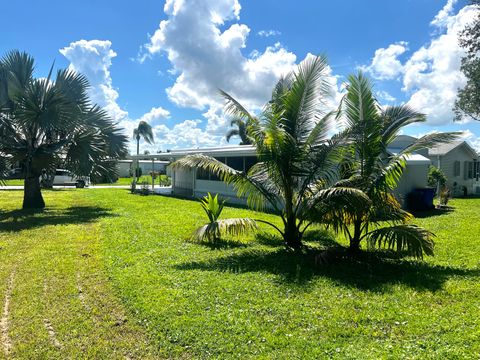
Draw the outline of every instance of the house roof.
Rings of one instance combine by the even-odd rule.
[[[243,156],[256,156],[256,150],[254,146],[250,145],[237,145],[235,146],[212,147],[210,148],[184,149],[173,150],[169,152],[162,153],[149,155],[132,155],[131,157],[132,159],[139,158],[144,159],[148,159],[171,160],[194,154],[201,154],[216,157]]]
[[[428,151],[429,156],[435,156],[439,155],[441,156],[445,155],[451,151],[462,146],[469,152],[470,152],[473,157],[477,159],[478,155],[474,149],[465,141],[459,140],[456,141],[454,141],[447,143],[438,145],[438,146],[432,148]]]
[[[138,156],[142,159],[138,160],[139,163],[146,163],[151,164],[151,157],[150,160],[146,160],[144,159],[145,155],[140,155]],[[118,163],[126,163],[130,164],[134,162],[133,161],[132,159],[124,159],[120,160],[117,160]],[[153,158],[156,162],[156,164],[160,164],[165,163],[163,164],[168,164],[168,161],[163,161],[157,160],[157,157],[159,156],[154,156]]]
[[[407,156],[406,155],[406,160],[407,164],[416,165],[429,165],[431,164],[431,160],[421,154],[413,153]],[[390,154],[395,155],[396,155],[402,151],[402,149],[398,148],[388,148],[387,150]]]

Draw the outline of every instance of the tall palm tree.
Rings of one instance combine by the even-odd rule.
[[[248,132],[247,129],[248,123],[239,118],[238,118],[231,120],[231,127],[232,127],[236,126],[237,128],[230,129],[225,136],[228,143],[232,137],[235,136],[239,136],[241,140],[239,144],[240,145],[248,145],[252,144],[252,139],[248,136]]]
[[[413,152],[455,139],[459,133],[434,133],[422,137],[398,153],[393,154],[388,151],[389,146],[401,132],[405,126],[426,121],[425,115],[415,111],[407,105],[383,107],[378,103],[373,94],[371,81],[361,73],[350,76],[346,94],[342,100],[338,115],[346,125],[351,144],[342,167],[344,171],[344,180],[338,183],[339,186],[354,187],[363,191],[371,201],[363,203],[363,206],[338,208],[325,206],[317,208],[321,217],[337,231],[342,231],[350,241],[350,251],[355,252],[359,251],[362,240],[367,241],[369,246],[395,248],[400,251],[405,250],[411,255],[418,257],[433,254],[433,233],[408,223],[414,217],[402,209],[398,201],[392,194],[402,175],[408,158]]]
[[[147,123],[147,122],[143,120],[139,122],[138,127],[134,129],[133,134],[134,139],[137,141],[137,155],[139,155],[139,144],[142,137],[148,144],[153,144],[154,142],[154,138],[152,129],[151,125]]]
[[[309,214],[322,201],[338,199],[350,204],[361,203],[369,200],[361,191],[349,188],[332,188],[328,186],[336,181],[337,167],[342,155],[342,147],[346,145],[342,136],[329,137],[332,121],[332,114],[322,114],[321,107],[330,90],[327,75],[327,63],[324,56],[309,58],[299,65],[298,69],[279,81],[272,92],[272,100],[265,105],[263,111],[255,118],[236,100],[228,94],[222,92],[227,101],[226,112],[236,118],[249,123],[248,133],[256,147],[256,153],[259,162],[250,169],[247,174],[233,169],[214,158],[202,155],[191,155],[176,161],[172,167],[201,168],[215,173],[225,182],[232,185],[236,188],[238,196],[246,196],[248,204],[252,207],[261,210],[268,206],[279,214],[283,225],[282,227],[266,222],[280,232],[286,246],[297,249],[301,247],[303,234],[315,220]]]
[[[10,51],[0,61],[0,156],[11,164],[19,162],[24,166],[25,172],[23,208],[43,208],[45,204],[41,192],[39,178],[43,170],[52,171],[58,163],[78,176],[99,176],[116,172],[115,159],[125,155],[127,139],[116,125],[101,108],[91,103],[87,94],[89,84],[85,76],[67,69],[58,71],[55,78],[52,78],[53,65],[46,79],[33,77],[34,61],[28,54],[17,51]]]
[[[139,149],[140,139],[143,138],[148,144],[152,144],[154,143],[154,139],[153,132],[151,125],[147,123],[148,122],[142,120],[134,130],[133,133],[133,137],[137,142],[137,155],[139,155]],[[139,175],[139,165],[138,158],[136,164],[136,169],[134,179],[134,183],[136,182],[137,178]]]

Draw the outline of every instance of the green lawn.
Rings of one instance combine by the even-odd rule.
[[[125,178],[119,178],[115,183],[95,184],[96,185],[107,185],[120,186],[131,185],[133,179],[132,177],[129,177]],[[138,180],[138,184],[141,184],[142,182],[146,182],[151,185],[152,180],[151,176],[147,175],[142,175]],[[159,185],[161,180],[165,181],[168,177],[165,175],[160,175],[160,179],[158,176],[155,180],[155,185]]]
[[[8,179],[10,180],[6,180],[2,183],[0,183],[0,185],[15,186],[23,186],[24,184],[24,180],[22,179]]]
[[[318,229],[309,234],[310,251],[300,254],[287,253],[269,232],[259,236],[247,236],[236,241],[229,239],[215,247],[188,242],[191,232],[206,220],[198,202],[165,197],[132,195],[125,189],[70,190],[45,191],[48,210],[41,214],[31,215],[15,210],[20,207],[22,193],[18,191],[0,191],[0,287],[2,314],[5,314],[5,297],[9,299],[7,321],[1,321],[2,345],[7,338],[11,346],[10,354],[18,358],[142,358],[155,357],[178,358],[252,358],[301,359],[336,358],[340,359],[379,358],[478,358],[480,347],[480,199],[452,200],[455,211],[415,220],[417,224],[424,226],[437,234],[436,256],[422,262],[411,260],[401,261],[378,255],[366,259],[314,267],[314,249],[331,245],[334,239]],[[250,216],[277,221],[273,215],[255,213],[242,209],[225,207],[224,217]]]
[[[104,183],[94,184],[97,185],[121,186],[130,186],[133,180],[133,178],[129,177],[125,178],[119,178],[116,182],[112,183]],[[23,186],[24,184],[24,180],[22,179],[11,179],[9,180],[5,180],[5,185],[10,186]],[[138,181],[139,185],[143,182],[148,182],[146,183],[151,184],[151,176],[145,175],[141,177],[140,177]],[[167,175],[160,175],[160,180],[161,178],[164,182],[167,178]],[[157,185],[159,184],[159,180],[158,176],[155,180],[155,184]]]

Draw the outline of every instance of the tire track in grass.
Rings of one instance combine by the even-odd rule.
[[[15,270],[13,270],[7,282],[7,287],[5,293],[5,297],[3,310],[2,317],[0,321],[0,325],[2,336],[2,344],[5,355],[9,355],[12,349],[12,343],[11,339],[9,335],[9,328],[10,306],[11,298],[14,284]]]
[[[81,284],[81,280],[80,273],[77,272],[76,277],[76,285],[78,293],[78,298],[80,301],[85,310],[90,313],[91,312],[91,308],[87,302],[85,297],[84,290]]]
[[[64,348],[62,344],[58,339],[55,331],[51,322],[46,316],[43,320],[45,328],[46,329],[49,336],[51,342],[53,346],[60,350]],[[44,295],[45,297],[48,293],[48,287],[46,281],[44,284]]]

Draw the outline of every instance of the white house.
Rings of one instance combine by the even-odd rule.
[[[469,194],[480,194],[480,168],[479,157],[475,150],[465,141],[455,141],[450,143],[440,145],[429,150],[428,156],[434,166],[442,170],[447,178],[447,185],[452,192],[454,196]]]
[[[230,203],[245,203],[245,199],[241,199],[237,198],[235,190],[218,179],[215,175],[200,169],[179,169],[169,171],[172,179],[172,192],[177,195],[199,198],[207,194],[207,192],[220,194],[223,198],[227,198]],[[234,169],[247,172],[257,161],[255,147],[247,145],[242,146],[238,145],[234,146],[198,149],[189,149],[174,151],[168,154],[171,160],[175,160],[192,154],[202,154],[211,156],[225,163]]]
[[[225,184],[214,175],[199,169],[183,169],[167,170],[172,179],[172,192],[177,195],[200,198],[208,192],[220,194],[223,198],[227,198],[230,203],[245,203],[245,199],[238,199],[235,191],[232,187]],[[164,160],[172,161],[192,154],[202,154],[211,156],[223,162],[237,170],[246,171],[257,162],[255,147],[247,145],[243,146],[235,146],[195,149],[189,149],[177,150],[167,153],[151,155],[141,155],[143,159],[152,158],[159,160]],[[398,187],[395,193],[403,204],[408,193],[417,188],[423,188],[427,187],[427,182],[428,168],[430,164],[430,160],[426,157],[420,154],[414,154],[407,159],[407,165]],[[392,154],[396,153],[413,141],[415,138],[400,136],[392,145],[388,150]]]

